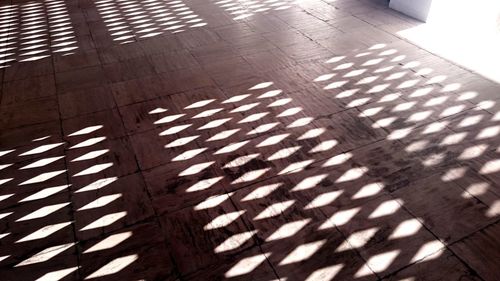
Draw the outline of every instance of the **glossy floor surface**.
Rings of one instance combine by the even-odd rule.
[[[394,34],[419,23],[386,8],[386,1],[368,0],[252,0],[49,0],[41,1],[2,1],[0,8],[2,76],[0,120],[0,280],[475,280],[500,280],[500,137],[500,86],[400,39]]]

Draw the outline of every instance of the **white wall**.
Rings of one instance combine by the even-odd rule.
[[[476,72],[500,84],[500,74],[498,62],[500,61],[500,30],[497,22],[500,15],[500,0],[433,0],[425,24],[418,25],[409,29],[399,31],[398,35],[412,42],[429,51],[439,55],[460,65]],[[391,0],[391,3],[402,2],[418,2],[422,0]],[[418,8],[419,4],[412,6]]]
[[[393,9],[401,12],[416,19],[426,22],[429,14],[429,13],[433,0],[390,0],[389,7]]]

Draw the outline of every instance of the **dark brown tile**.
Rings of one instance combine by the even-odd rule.
[[[14,63],[9,67],[6,68],[4,74],[4,78],[3,78],[5,82],[17,80],[22,80],[39,76],[51,75],[55,71],[51,60],[47,58],[39,61],[26,62],[20,63]]]
[[[20,104],[3,107],[0,113],[0,128],[4,129],[39,124],[54,121],[58,121],[60,117],[59,112],[56,110],[57,106],[57,100],[54,96],[25,102]]]
[[[445,242],[452,243],[457,241],[479,230],[495,221],[494,217],[488,216],[489,207],[475,198],[464,198],[462,188],[452,182],[443,182],[439,176],[433,176],[413,183],[406,187],[394,192],[394,196],[402,200],[405,207],[411,214],[422,219],[423,224],[435,235]]]
[[[60,109],[62,118],[65,119],[73,117],[110,109],[114,108],[115,106],[114,98],[111,91],[108,87],[97,87],[99,88],[94,88],[82,90],[70,91],[58,96]]]
[[[117,83],[111,84],[112,91],[115,96],[116,101],[119,106],[135,103],[158,97],[189,90],[214,85],[210,78],[206,74],[192,71],[194,70],[181,70],[174,72],[168,73]]]
[[[106,78],[104,70],[99,66],[94,66],[90,67],[84,68],[63,72],[56,73],[56,84],[58,93],[63,93],[68,91],[79,90],[97,87],[101,86],[106,84]]]
[[[61,72],[79,69],[80,68],[84,68],[94,66],[101,64],[98,54],[96,50],[90,50],[83,52],[77,52],[76,54],[67,56],[54,57],[54,67],[56,72]]]
[[[53,73],[49,75],[42,76],[36,77],[31,77],[23,80],[19,80],[5,83],[3,86],[2,103],[2,107],[20,105],[29,101],[34,100],[41,99],[55,95],[56,91]]]
[[[498,278],[500,273],[495,265],[498,258],[498,250],[497,252],[499,242],[498,239],[499,224],[497,223],[477,232],[463,240],[451,246],[451,249],[465,262],[474,269],[481,278],[485,280],[494,280]]]

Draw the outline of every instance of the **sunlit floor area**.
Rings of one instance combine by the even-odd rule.
[[[0,2],[0,280],[179,280],[258,280],[262,281],[393,280],[398,281],[439,280],[500,280],[500,85],[410,42],[400,34],[422,24],[388,8],[384,0],[12,0]]]

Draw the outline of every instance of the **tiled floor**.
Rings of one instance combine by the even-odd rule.
[[[0,280],[478,280],[500,280],[500,86],[402,40],[394,34],[418,23],[386,8],[386,0],[287,1],[185,0],[44,0],[11,0],[0,4],[2,79],[0,115]]]

